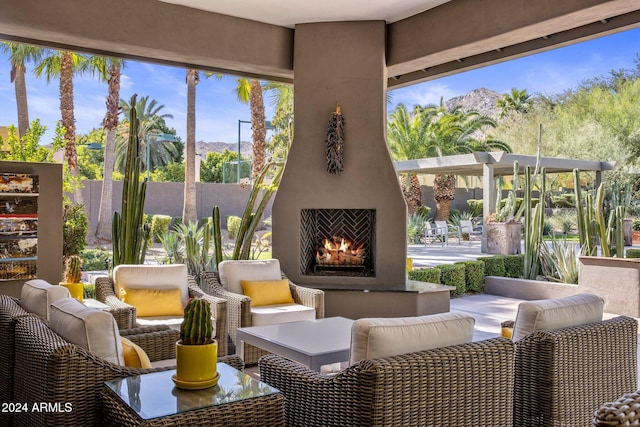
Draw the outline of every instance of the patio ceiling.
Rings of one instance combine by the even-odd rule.
[[[503,152],[473,152],[475,153],[400,161],[394,162],[397,173],[436,174],[466,176],[483,176],[485,169],[485,165],[490,165],[493,169],[493,176],[513,175],[514,161],[518,161],[520,173],[523,173],[526,166],[536,167],[537,156],[520,155]],[[570,159],[542,157],[540,161],[540,167],[545,167],[548,173],[555,173],[572,172],[575,168],[584,171],[591,171],[600,172],[611,170],[615,167],[615,162],[610,162]]]
[[[306,2],[291,0],[222,0],[214,2],[199,0],[174,0],[170,3],[157,0],[56,0],[3,0],[0,4],[0,38],[113,56],[286,82],[293,82],[293,40],[296,26],[314,22],[378,20],[387,22],[387,53],[388,88],[408,85],[640,26],[640,2],[636,0],[566,0],[553,2],[522,0],[405,0],[401,1],[369,0]]]

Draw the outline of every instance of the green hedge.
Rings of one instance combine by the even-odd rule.
[[[105,250],[101,249],[84,249],[80,255],[83,260],[82,271],[99,271],[108,269],[107,265],[107,261],[111,259],[111,253]]]
[[[485,263],[481,261],[463,261],[455,264],[462,264],[465,268],[465,282],[466,290],[470,291],[479,292],[484,292],[484,286]]]
[[[152,216],[151,221],[151,237],[153,242],[160,242],[160,238],[163,234],[169,230],[169,226],[171,222],[171,217],[167,215],[161,215],[157,214]]]
[[[503,256],[505,267],[506,277],[513,278],[519,278],[523,277],[524,271],[524,254],[519,254],[515,255],[507,255]]]
[[[231,239],[235,239],[239,230],[242,219],[243,218],[241,218],[237,216],[227,216],[227,222],[226,220],[228,237]]]
[[[631,249],[627,249],[625,257],[628,258],[640,258],[640,249],[635,249],[629,248]]]
[[[435,268],[425,268],[412,270],[408,272],[408,276],[410,280],[414,280],[423,282],[440,284],[441,274],[440,269],[433,267]]]
[[[441,275],[440,280],[443,285],[453,286],[456,288],[452,292],[452,296],[458,296],[464,294],[466,290],[465,279],[465,266],[460,263],[454,264],[444,264],[437,267],[440,271]]]
[[[492,276],[505,277],[506,273],[504,260],[502,256],[486,256],[477,258],[478,261],[482,261],[484,264],[484,272],[485,276]]]

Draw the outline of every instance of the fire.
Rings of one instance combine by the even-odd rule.
[[[350,242],[343,237],[334,237],[331,239],[324,239],[322,248],[319,248],[316,254],[316,263],[323,265],[360,265],[364,264],[365,251],[362,244],[356,247],[352,247],[352,242]]]

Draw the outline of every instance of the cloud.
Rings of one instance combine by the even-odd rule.
[[[442,99],[447,100],[453,97],[466,93],[455,89],[446,84],[439,82],[426,82],[390,91],[391,93],[391,106],[395,107],[397,104],[402,103],[409,107],[417,104],[424,106],[430,104],[434,104],[438,105]]]

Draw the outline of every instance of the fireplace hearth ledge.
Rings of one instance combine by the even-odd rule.
[[[312,286],[325,291],[325,317],[340,316],[355,319],[370,317],[410,317],[441,313],[450,311],[450,292],[456,288],[450,286],[409,280],[405,284],[394,286],[375,285],[375,289],[354,289],[347,286],[340,287],[333,284],[329,286]]]

